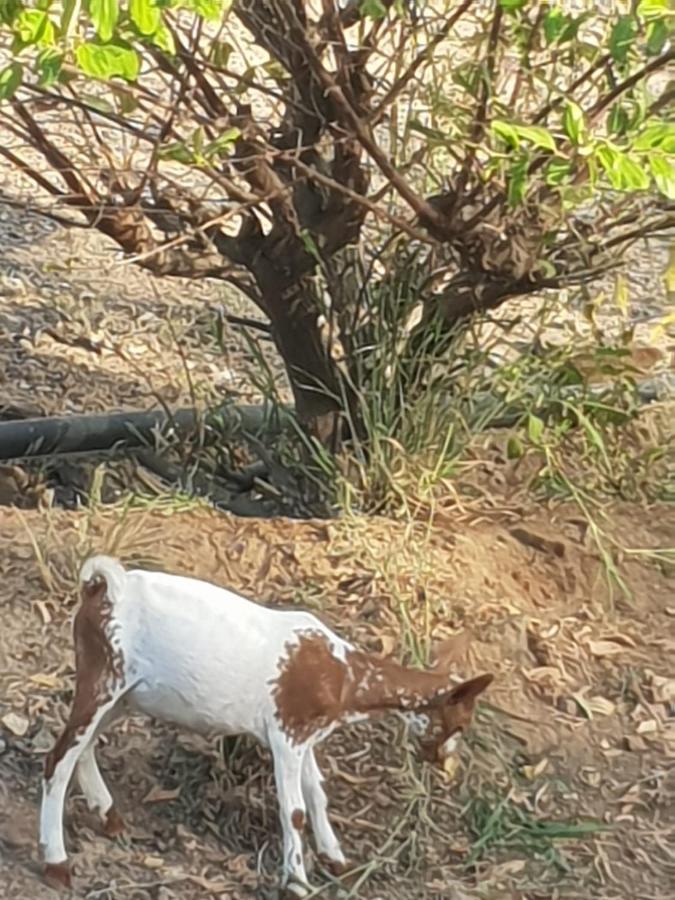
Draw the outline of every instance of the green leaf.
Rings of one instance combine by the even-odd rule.
[[[211,62],[215,65],[222,68],[226,68],[234,48],[231,44],[221,41],[214,41],[211,47],[210,54]]]
[[[531,442],[535,444],[541,444],[541,440],[544,432],[544,424],[543,420],[533,414],[529,414],[527,427],[528,429],[528,437]]]
[[[191,10],[206,19],[214,21],[220,19],[226,8],[230,6],[232,0],[156,0],[156,5],[160,8],[182,7]]]
[[[179,162],[190,166],[194,161],[194,152],[189,148],[185,142],[174,142],[159,148],[158,154],[159,158]]]
[[[135,80],[139,74],[140,64],[138,55],[132,48],[119,44],[109,44],[101,45],[90,43],[83,43],[76,50],[77,63],[85,74],[104,80],[117,76],[121,77],[129,81]]]
[[[555,7],[550,9],[546,14],[543,21],[543,25],[544,35],[548,45],[556,41],[562,33],[570,17],[560,9]]]
[[[491,129],[494,134],[503,140],[515,149],[518,145],[518,136],[514,127],[510,124],[501,120],[494,120],[491,124]]]
[[[129,9],[131,19],[141,34],[148,36],[153,35],[156,33],[161,23],[161,13],[159,9],[152,0],[130,0]]]
[[[621,135],[625,134],[628,128],[630,121],[627,111],[621,103],[617,102],[612,107],[608,119],[607,127],[611,134]]]
[[[58,81],[61,74],[62,66],[64,57],[62,52],[55,48],[47,47],[42,50],[38,55],[36,61],[36,70],[38,74],[38,84],[42,87],[48,87]]]
[[[643,166],[623,152],[608,143],[597,148],[595,155],[608,177],[611,184],[615,189],[632,191],[645,190],[649,187],[649,178]]]
[[[564,183],[569,177],[572,171],[572,166],[569,161],[559,158],[550,159],[550,161],[546,167],[545,173],[546,183],[551,186],[557,186]]]
[[[150,37],[152,43],[166,53],[173,56],[176,52],[175,42],[171,32],[161,21],[157,29]]]
[[[237,127],[231,127],[224,132],[208,144],[205,150],[205,155],[208,157],[228,152],[232,149],[232,146],[240,136],[241,132]]]
[[[543,25],[544,34],[547,44],[557,43],[561,44],[576,38],[581,25],[589,16],[588,12],[575,18],[558,8],[551,8],[544,18]]]
[[[0,100],[4,100],[11,99],[20,85],[22,80],[23,72],[23,68],[20,63],[14,62],[0,72]]]
[[[675,153],[675,125],[667,122],[655,122],[645,128],[633,143],[633,149],[638,151],[643,150],[647,150],[658,147],[667,153]]]
[[[527,184],[527,174],[529,165],[529,161],[527,157],[522,157],[513,163],[508,174],[507,199],[509,206],[514,207],[521,203],[525,195]]]
[[[55,30],[53,24],[45,12],[37,10],[23,10],[15,20],[15,32],[19,41],[20,49],[33,45],[43,46],[55,44]]]
[[[663,156],[654,154],[649,157],[649,163],[652,176],[656,185],[660,192],[666,196],[670,201],[675,201],[675,163]]]
[[[22,3],[18,0],[0,0],[0,22],[11,25],[21,10],[22,8]]]
[[[502,9],[509,10],[516,10],[524,8],[529,0],[499,0],[499,4]]]
[[[370,18],[376,20],[385,18],[387,14],[387,7],[379,0],[362,0],[359,9],[361,15],[365,18]]]
[[[545,128],[538,126],[517,126],[516,131],[519,137],[531,143],[535,146],[555,152],[556,148],[555,141],[552,134]]]
[[[565,106],[563,117],[563,127],[566,134],[572,143],[578,146],[583,142],[585,135],[585,118],[582,110],[574,101],[568,101]]]
[[[669,0],[640,0],[637,6],[636,12],[638,16],[647,20],[664,17],[669,13]]]
[[[650,22],[647,28],[647,37],[646,48],[649,55],[655,56],[661,53],[669,37],[669,30],[665,21],[663,19]]]
[[[537,126],[522,126],[509,123],[502,120],[494,120],[491,124],[492,131],[498,136],[515,148],[519,146],[520,141],[525,141],[539,147],[555,152],[556,148],[555,141],[552,135],[545,128]]]
[[[119,9],[117,0],[90,0],[88,5],[90,15],[98,36],[103,42],[107,42],[112,38],[119,15]]]
[[[524,449],[522,443],[517,436],[514,435],[509,437],[507,443],[506,454],[508,459],[520,459],[524,454]]]
[[[638,26],[637,21],[633,15],[621,15],[615,23],[610,36],[609,45],[610,54],[617,63],[622,64],[626,62],[632,45],[638,32]]]

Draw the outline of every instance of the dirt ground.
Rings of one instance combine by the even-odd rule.
[[[606,572],[574,507],[437,517],[433,527],[380,520],[319,522],[237,520],[196,505],[180,510],[167,503],[133,510],[121,507],[78,512],[0,509],[0,897],[46,899],[55,895],[38,878],[35,836],[42,760],[64,720],[72,693],[71,622],[77,566],[93,548],[116,553],[127,561],[195,574],[269,603],[297,604],[315,610],[340,632],[378,653],[400,652],[410,661],[421,642],[456,636],[457,673],[495,672],[496,677],[461,753],[461,765],[451,780],[418,762],[402,725],[392,721],[344,729],[325,744],[319,758],[326,776],[332,815],[354,870],[339,886],[315,867],[316,896],[380,898],[645,898],[671,898],[675,872],[675,605],[672,564],[638,551],[673,546],[674,513],[619,505],[608,512],[629,594],[608,590]],[[67,840],[74,865],[76,894],[88,898],[274,898],[280,849],[269,756],[248,740],[209,741],[133,718],[107,734],[99,752],[102,768],[129,828],[124,838],[105,840],[74,790],[68,807]]]

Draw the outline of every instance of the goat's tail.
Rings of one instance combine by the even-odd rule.
[[[103,555],[97,555],[86,560],[80,572],[79,581],[82,588],[93,587],[98,583],[105,582],[108,598],[113,603],[122,596],[126,579],[126,571],[121,563],[114,558]]]

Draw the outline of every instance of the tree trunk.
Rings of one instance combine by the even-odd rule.
[[[303,280],[282,294],[265,295],[265,307],[270,318],[274,340],[286,367],[294,397],[296,412],[299,421],[325,446],[335,449],[340,442],[344,412],[354,410],[354,392],[344,377],[340,362],[336,358],[338,344],[327,341],[326,332],[314,293],[307,281]]]

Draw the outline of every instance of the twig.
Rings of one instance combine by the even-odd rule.
[[[385,94],[377,108],[373,112],[370,119],[373,125],[378,123],[391,103],[393,102],[414,76],[422,64],[426,62],[434,50],[447,36],[449,32],[459,19],[469,8],[475,0],[465,0],[462,4],[457,8],[427,45],[412,62],[407,69],[394,83]]]

